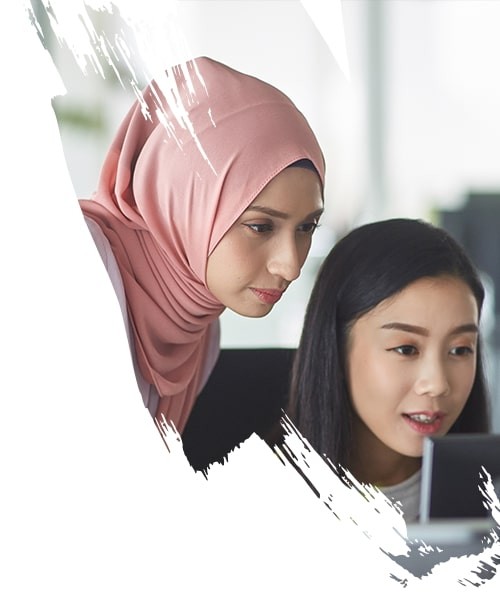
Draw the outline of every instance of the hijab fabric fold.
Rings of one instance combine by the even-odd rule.
[[[324,162],[318,143],[304,117],[287,97],[274,87],[208,58],[199,58],[187,63],[184,69],[174,67],[176,86],[192,130],[179,122],[155,80],[143,92],[144,103],[136,101],[123,121],[105,159],[96,191],[91,200],[80,200],[83,213],[99,225],[110,244],[122,276],[137,363],[144,379],[155,387],[160,397],[168,399],[165,417],[182,433],[195,401],[209,341],[209,327],[225,308],[207,289],[205,275],[208,256],[230,227],[271,179],[283,169],[299,159],[309,159],[324,181]]]

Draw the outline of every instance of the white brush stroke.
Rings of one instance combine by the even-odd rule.
[[[117,1],[113,2],[50,0],[41,0],[53,31],[61,45],[67,44],[84,75],[91,68],[104,78],[106,65],[110,66],[123,87],[130,86],[141,104],[146,117],[150,118],[142,92],[141,82],[155,80],[166,99],[178,126],[189,131],[201,154],[213,170],[211,163],[197,137],[176,85],[174,74],[170,65],[180,65],[195,101],[193,85],[184,60],[180,60],[180,56],[185,57],[187,52],[186,43],[177,24],[177,3],[173,0],[146,0],[139,3]],[[129,26],[134,36],[133,40],[125,39],[123,32],[117,33],[112,40],[103,32],[97,31],[88,12],[88,8],[101,12],[118,13],[125,24]],[[156,114],[170,136],[175,138],[173,125],[165,116],[161,100],[157,97]],[[133,52],[128,45],[132,40],[137,49],[135,59],[131,61]],[[203,79],[195,66],[195,74],[203,85]],[[120,73],[124,69],[128,76],[125,82]],[[146,18],[154,10],[154,19]],[[120,62],[127,68],[120,70]]]
[[[483,505],[490,513],[496,524],[500,526],[500,502],[497,491],[494,486],[491,476],[483,466],[480,476],[482,483],[480,486],[480,491],[484,499]]]
[[[343,22],[341,0],[301,0],[301,4],[307,12],[335,58],[339,66],[347,79],[350,80],[350,73]]]
[[[462,591],[477,586],[486,590],[499,589],[498,577],[488,582],[477,575],[480,564],[496,573],[496,566],[500,561],[499,529],[493,528],[498,521],[499,503],[489,476],[485,470],[485,484],[483,493],[486,499],[486,503],[494,518],[489,534],[484,536],[483,545],[484,549],[478,554],[450,558],[439,546],[429,545],[422,541],[408,539],[406,525],[399,509],[374,487],[361,484],[347,471],[347,480],[352,487],[348,488],[333,473],[339,472],[331,463],[327,464],[311,447],[289,421],[285,419],[285,428],[289,433],[285,445],[285,455],[300,468],[315,489],[319,498],[341,522],[355,525],[358,531],[352,533],[353,539],[362,534],[383,553],[393,557],[397,566],[388,562],[384,566],[385,570],[404,585],[405,589],[418,590],[430,588],[434,593],[439,589]],[[433,557],[432,564],[423,575],[419,574],[422,568],[418,558],[418,554]],[[413,564],[404,560],[399,562],[398,557],[406,557],[413,556]]]
[[[62,84],[47,54],[43,52],[21,3],[9,3],[3,12],[12,34],[2,39],[2,57],[4,81],[16,82],[2,97],[4,147],[10,151],[3,179],[3,218],[2,255],[3,273],[9,292],[2,295],[5,376],[2,380],[2,457],[2,484],[7,493],[2,494],[2,597],[119,598],[190,598],[215,594],[218,598],[334,596],[348,584],[350,595],[375,592],[401,597],[401,584],[389,574],[406,581],[405,598],[412,591],[474,591],[458,582],[476,579],[469,571],[482,559],[491,562],[491,552],[438,565],[429,578],[417,581],[380,552],[379,546],[397,552],[407,545],[397,537],[404,531],[400,515],[375,493],[380,514],[372,519],[373,503],[360,504],[358,491],[345,493],[317,456],[309,455],[311,480],[319,487],[331,510],[319,502],[297,474],[254,436],[229,456],[226,466],[212,466],[207,479],[190,471],[175,432],[166,433],[170,453],[166,451],[138,397],[117,304],[97,256],[89,256],[91,240],[84,228],[65,165],[50,98],[61,92]],[[73,31],[84,3],[73,3],[71,20],[59,19],[59,34],[63,40],[81,41],[74,51],[85,66],[95,51]],[[483,585],[480,592],[498,591],[497,579]],[[288,443],[293,449],[304,442],[292,433]],[[151,5],[149,17],[155,19],[155,6]]]

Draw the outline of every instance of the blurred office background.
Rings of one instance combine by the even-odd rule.
[[[350,78],[341,69],[299,1],[178,1],[178,21],[192,57],[205,54],[270,82],[288,94],[308,118],[319,139],[327,160],[326,212],[302,275],[268,317],[256,320],[246,319],[226,311],[222,317],[222,343],[224,347],[297,346],[308,296],[321,260],[338,237],[364,222],[398,216],[423,218],[446,227],[462,242],[484,275],[488,296],[483,325],[487,354],[487,372],[494,399],[500,395],[500,233],[500,74],[500,1],[390,0],[345,0],[342,5]],[[121,82],[111,68],[102,76],[89,68],[84,78],[70,51],[58,43],[37,0],[31,2],[44,31],[45,42],[57,65],[68,94],[53,100],[67,161],[77,197],[87,197],[93,192],[103,157],[118,125],[135,96],[126,83],[126,68]],[[113,39],[113,31],[128,31],[117,12],[89,11],[94,25]],[[494,406],[494,428],[500,432],[500,409],[498,400]]]

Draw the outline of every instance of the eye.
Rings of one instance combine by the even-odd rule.
[[[450,352],[451,355],[460,357],[474,354],[474,352],[473,348],[466,346],[459,346],[451,349]]]
[[[244,225],[252,231],[258,234],[263,234],[271,232],[273,229],[273,225],[268,223],[264,224],[252,223],[245,223]]]
[[[418,354],[418,350],[415,346],[406,344],[408,345],[403,345],[399,346],[389,349],[389,351],[394,352],[402,356],[414,356]]]
[[[298,228],[298,231],[302,233],[314,233],[315,230],[319,227],[320,227],[319,223],[315,222],[308,222],[310,223],[305,223],[301,224]]]

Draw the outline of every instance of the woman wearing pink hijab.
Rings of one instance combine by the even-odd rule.
[[[182,433],[197,397],[213,369],[219,350],[218,317],[226,307],[246,317],[265,316],[300,272],[323,206],[324,162],[319,145],[306,120],[289,99],[274,87],[208,58],[200,58],[174,70],[178,90],[192,129],[180,125],[155,81],[144,92],[144,105],[137,100],[123,121],[105,160],[97,189],[91,200],[81,200],[81,207],[119,299],[127,329],[137,380],[144,402],[153,417],[172,423]]]

